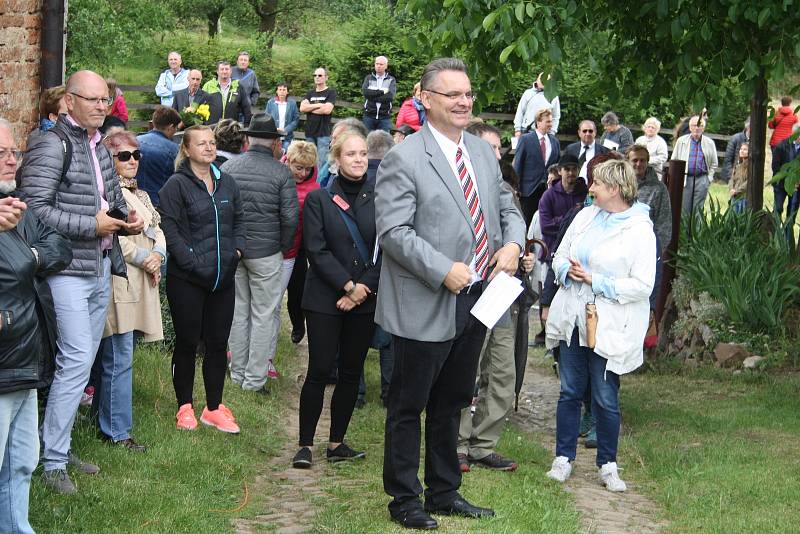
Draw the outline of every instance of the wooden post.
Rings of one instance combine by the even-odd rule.
[[[675,264],[680,238],[680,227],[682,211],[682,200],[684,184],[686,162],[681,160],[670,160],[664,175],[664,180],[669,192],[672,215],[672,237],[662,258],[662,276],[656,304],[656,320],[660,322],[668,294],[671,290],[671,285],[676,273]]]
[[[766,141],[766,109],[768,96],[766,79],[762,67],[751,101],[751,115],[750,120],[751,130],[749,150],[749,176],[746,194],[748,208],[759,212],[763,207],[764,172]]]

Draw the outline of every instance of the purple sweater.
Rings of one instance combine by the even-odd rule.
[[[587,194],[587,187],[582,178],[577,178],[572,194],[565,191],[560,180],[545,192],[539,203],[539,220],[544,242],[546,243],[551,254],[553,253],[552,247],[558,235],[560,224],[564,216],[577,204],[583,204]]]

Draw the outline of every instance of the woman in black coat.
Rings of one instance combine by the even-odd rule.
[[[159,208],[169,256],[167,264],[166,291],[175,333],[175,346],[172,359],[173,381],[179,408],[176,427],[182,430],[195,430],[197,423],[192,402],[196,350],[201,337],[205,344],[203,371],[207,405],[199,419],[202,423],[228,433],[240,433],[232,412],[221,402],[227,365],[226,349],[234,312],[234,275],[245,248],[245,231],[243,210],[238,186],[232,177],[220,171],[213,165],[216,155],[216,144],[213,131],[208,126],[192,126],[185,130],[176,162],[176,171],[159,192]]]
[[[302,305],[306,313],[309,349],[309,366],[300,399],[299,418],[300,423],[299,450],[293,460],[294,467],[306,468],[311,466],[313,440],[323,403],[324,389],[338,353],[338,379],[331,401],[331,426],[326,456],[329,462],[364,458],[364,453],[352,450],[343,441],[356,402],[359,379],[374,331],[373,321],[381,260],[372,263],[376,238],[374,203],[374,181],[367,179],[367,150],[365,137],[356,132],[345,132],[338,137],[331,149],[331,155],[338,165],[338,176],[333,177],[329,189],[318,189],[308,194],[303,211],[303,236],[310,267],[307,275]]]

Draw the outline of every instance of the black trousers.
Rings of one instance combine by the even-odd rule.
[[[446,342],[426,342],[393,336],[394,367],[388,394],[383,477],[385,491],[394,499],[388,506],[392,516],[420,505],[419,497],[422,492],[422,486],[417,476],[420,461],[421,413],[426,410],[425,431],[425,500],[431,507],[445,507],[458,498],[461,476],[457,456],[457,441],[461,410],[469,405],[472,399],[478,361],[486,331],[485,327],[469,313],[480,295],[462,293],[456,299],[456,337]]]
[[[226,351],[234,310],[235,290],[233,285],[225,289],[214,292],[210,292],[192,283],[170,275],[166,282],[166,291],[176,339],[172,359],[173,384],[179,406],[193,402],[193,389],[195,370],[195,358],[198,344],[201,339],[205,345],[202,369],[208,410],[216,410],[221,402],[227,365]]]
[[[530,196],[524,197],[520,197],[520,201],[524,218],[525,218],[526,229],[530,227],[533,216],[538,210],[539,203],[547,188],[546,184],[542,184],[534,190]]]
[[[359,314],[349,313],[337,315],[306,311],[308,330],[309,362],[306,378],[301,391],[299,413],[299,446],[312,446],[317,424],[323,407],[324,390],[330,376],[332,367],[338,358],[338,378],[331,400],[331,424],[329,438],[329,442],[343,442],[354,408],[357,396],[359,380],[362,372],[366,355],[372,339],[374,327],[374,313]]]
[[[305,329],[305,316],[301,305],[302,301],[307,270],[308,266],[306,254],[301,243],[300,248],[296,257],[293,269],[287,289],[287,307],[293,331]]]

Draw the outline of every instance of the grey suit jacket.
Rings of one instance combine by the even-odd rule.
[[[456,177],[427,124],[387,154],[378,169],[375,193],[376,227],[383,256],[375,321],[390,333],[414,340],[434,342],[448,341],[456,336],[455,315],[456,296],[447,289],[443,282],[454,262],[470,263],[475,247],[475,235],[464,196]],[[524,245],[525,227],[522,216],[513,203],[512,194],[503,186],[500,168],[489,144],[465,131],[464,140],[473,167],[489,241],[490,257],[508,241]]]

